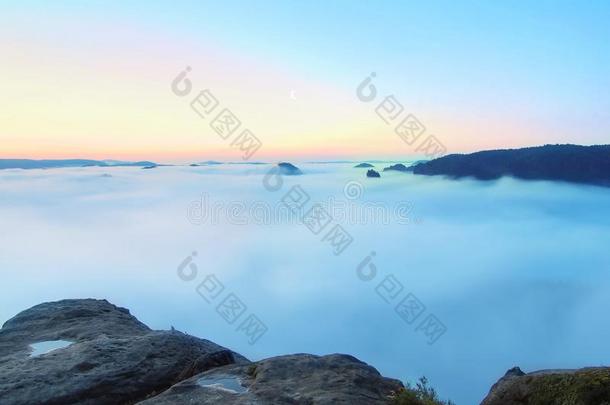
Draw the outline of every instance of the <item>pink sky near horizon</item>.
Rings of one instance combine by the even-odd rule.
[[[407,145],[375,114],[375,108],[384,96],[392,94],[425,124],[427,135],[434,134],[445,146],[448,153],[464,153],[487,149],[523,147],[552,143],[593,143],[599,136],[578,139],[568,126],[578,127],[578,120],[567,117],[563,123],[552,119],[562,111],[530,111],[538,99],[501,108],[486,105],[486,99],[467,94],[456,102],[433,87],[416,94],[409,93],[409,77],[400,83],[378,70],[380,97],[373,103],[363,103],[356,98],[356,87],[371,70],[353,69],[362,73],[346,72],[345,78],[321,74],[312,67],[295,65],[282,59],[282,55],[243,48],[222,37],[191,36],[188,27],[170,27],[143,20],[115,19],[111,25],[101,16],[91,14],[79,19],[59,14],[49,18],[43,13],[22,13],[14,11],[13,17],[0,27],[0,52],[3,58],[0,81],[3,94],[0,98],[0,158],[73,158],[151,160],[162,162],[183,162],[209,160],[239,161],[241,155],[209,127],[210,119],[202,120],[188,105],[198,90],[210,89],[220,102],[219,109],[229,107],[242,122],[242,128],[249,128],[264,144],[250,160],[399,159],[417,156],[416,145]],[[170,83],[185,66],[192,66],[193,93],[181,99],[171,92]],[[26,22],[35,29],[22,29]]]

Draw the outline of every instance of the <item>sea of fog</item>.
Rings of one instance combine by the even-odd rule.
[[[352,164],[299,164],[305,175],[286,177],[274,185],[264,179],[271,165],[233,165],[195,167],[179,166],[143,170],[139,168],[86,168],[0,171],[0,293],[0,323],[36,303],[67,298],[101,297],[126,308],[152,328],[180,330],[222,344],[254,360],[289,353],[349,353],[376,367],[384,375],[410,382],[425,374],[442,396],[462,405],[478,403],[506,370],[516,365],[527,371],[608,364],[610,357],[608,311],[610,304],[610,189],[549,182],[525,182],[507,178],[495,182],[458,181],[385,171],[380,179],[366,179],[364,169],[354,169]],[[293,203],[307,210],[320,203],[323,221],[302,223]],[[328,234],[339,231],[353,242],[340,244]],[[396,312],[398,303],[416,303],[406,315]],[[245,319],[258,322],[257,335],[242,326]],[[433,320],[440,329],[430,336],[425,325]],[[230,302],[239,304],[228,313],[223,306]]]

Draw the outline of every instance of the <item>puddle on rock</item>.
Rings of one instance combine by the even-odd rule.
[[[62,340],[56,340],[52,341],[46,341],[34,343],[30,345],[32,352],[30,353],[30,357],[33,357],[45,354],[58,349],[64,348],[72,344],[73,342]]]
[[[200,378],[197,383],[202,387],[217,389],[227,391],[231,393],[238,394],[244,393],[248,391],[247,388],[242,386],[239,379],[236,377],[228,375],[220,375],[216,376],[212,376]]]

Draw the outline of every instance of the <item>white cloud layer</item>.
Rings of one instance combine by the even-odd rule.
[[[377,367],[383,374],[407,380],[426,374],[441,393],[460,404],[477,403],[505,370],[517,364],[526,370],[600,365],[610,357],[610,330],[605,315],[610,303],[610,249],[610,189],[544,182],[522,182],[508,178],[496,182],[456,181],[397,173],[382,173],[382,179],[365,179],[364,172],[347,165],[302,164],[305,176],[285,177],[282,191],[268,192],[261,183],[268,166],[230,165],[207,167],[161,167],[150,171],[137,168],[97,168],[0,171],[0,268],[2,272],[0,316],[2,323],[22,310],[44,301],[82,297],[104,298],[129,309],[152,328],[174,328],[227,345],[253,359],[294,352],[328,353],[345,351]],[[216,201],[276,204],[291,186],[299,183],[315,202],[346,200],[344,185],[353,180],[363,184],[361,196],[349,203],[411,204],[411,223],[345,224],[354,241],[341,256],[333,256],[331,246],[299,223],[234,225],[223,221],[193,225],[187,218],[188,205],[205,193]],[[206,273],[213,273],[268,326],[268,332],[254,345],[221,318],[194,290]],[[375,286],[390,273],[404,285],[403,295],[412,291],[449,330],[431,347],[423,334],[401,320],[389,305],[375,293]],[[200,278],[190,283],[178,279],[176,267],[194,250]],[[354,269],[372,250],[379,275],[369,283],[359,280]]]

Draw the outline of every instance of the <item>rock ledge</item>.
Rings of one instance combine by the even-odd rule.
[[[0,405],[44,404],[48,405],[81,404],[154,404],[320,404],[348,403],[355,404],[386,404],[392,394],[404,386],[398,381],[382,377],[374,368],[350,356],[344,355],[315,356],[306,354],[283,356],[252,363],[241,355],[212,342],[175,331],[154,331],[139,321],[126,309],[115,306],[104,300],[83,299],[51,302],[38,305],[20,313],[5,323],[0,331]],[[36,343],[51,344],[60,340],[64,345],[43,354],[32,355],[32,345]]]

